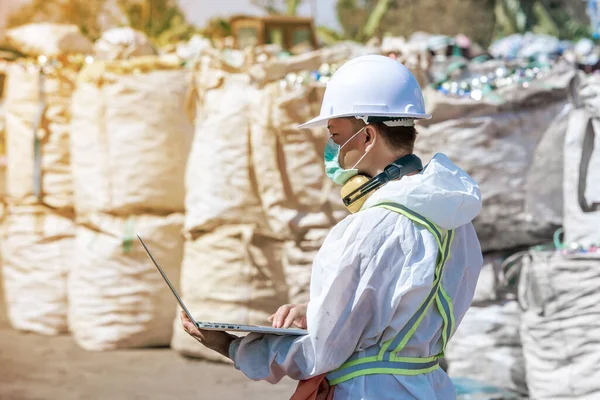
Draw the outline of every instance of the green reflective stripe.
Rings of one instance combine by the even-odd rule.
[[[434,366],[430,367],[421,369],[381,368],[372,368],[354,372],[335,379],[329,380],[329,384],[332,386],[339,384],[354,378],[361,376],[379,374],[399,375],[408,376],[412,376],[429,373],[439,368],[439,363]]]
[[[442,332],[442,347],[441,351],[438,355],[440,358],[444,356],[445,349],[454,329],[454,313],[451,299],[447,294],[440,281],[436,295],[436,302],[438,310],[443,319]],[[448,232],[448,248],[450,250],[454,235],[454,231],[452,230]],[[447,252],[445,259],[445,263],[450,257],[450,251]]]
[[[405,216],[414,222],[416,222],[421,225],[425,226],[434,236],[440,249],[442,248],[443,237],[440,229],[434,224],[425,218],[409,209],[403,206],[398,204],[385,202],[378,204],[373,208],[384,208],[394,212],[396,212]]]
[[[455,322],[453,306],[452,300],[443,287],[441,285],[439,290],[443,298],[447,303],[449,318],[449,322],[447,334],[447,340],[449,340],[455,329]],[[448,341],[444,342],[444,346],[442,351],[445,351],[446,346]]]
[[[389,361],[405,362],[418,363],[427,363],[432,362],[438,359],[438,356],[427,357],[423,358],[417,357],[409,357],[397,356],[393,353]],[[371,356],[357,359],[344,363],[338,370],[346,369],[357,365],[370,363],[382,360],[379,356]]]
[[[446,252],[445,243],[440,229],[434,224],[419,214],[401,205],[395,203],[385,202],[376,205],[375,207],[384,208],[403,215],[412,221],[427,228],[433,235],[438,245],[440,256],[436,265],[433,288],[437,285],[441,276],[441,270],[445,261],[444,255]],[[400,331],[397,337],[391,339],[383,344],[379,356],[383,358],[390,345],[399,337],[403,337],[401,343],[394,347],[401,350],[413,335],[434,300],[435,293],[432,289],[432,293],[423,301],[417,312],[405,327],[409,330],[406,332]],[[411,320],[416,317],[416,320]]]
[[[442,302],[439,295],[439,290],[438,288],[438,293],[436,296],[436,303],[441,316],[442,316],[443,321],[442,330],[442,352],[444,351],[448,339],[447,332],[449,322],[449,318],[444,309]]]
[[[443,320],[442,331],[442,349],[439,356],[442,356],[446,348],[447,343],[451,335],[454,323],[454,318],[452,304],[451,300],[443,288],[441,281],[436,291],[436,304],[439,312]],[[446,239],[451,243],[447,243],[447,249],[450,249],[454,233],[453,231],[449,231]],[[450,251],[444,256],[444,262],[447,262],[450,256]]]
[[[434,277],[434,281],[430,292],[419,307],[416,313],[409,320],[399,333],[393,338],[384,343],[379,353],[379,358],[384,358],[388,348],[394,344],[394,342],[400,341],[400,343],[395,344],[393,348],[395,348],[394,352],[400,351],[398,349],[404,347],[408,341],[414,334],[420,323],[424,317],[435,298],[436,290],[440,280],[441,274],[440,274],[443,264],[444,258],[443,255],[436,266]],[[440,253],[445,254],[445,250],[440,250]]]
[[[453,231],[449,231],[445,239],[441,250],[443,254],[440,262],[436,270],[436,274],[431,294],[433,295],[426,308],[422,312],[417,321],[410,329],[409,333],[403,336],[399,344],[394,348],[393,352],[397,353],[401,351],[412,337],[418,328],[419,326],[437,295],[438,288],[441,287],[441,282],[444,264],[448,260],[450,253],[450,249],[453,237]]]
[[[440,358],[437,356],[426,357],[420,358],[422,357],[410,357],[396,356],[394,353],[391,358],[391,361],[407,362],[420,363],[426,363],[438,360]]]
[[[361,358],[351,361],[345,363],[337,370],[345,369],[356,365],[369,363],[371,362],[380,361],[380,357],[378,356],[373,356],[371,357],[367,357]]]
[[[438,291],[436,298],[438,306],[438,309],[444,321],[442,329],[442,350],[439,356],[441,357],[445,351],[448,342],[453,332],[454,332],[455,322],[452,300],[445,290],[440,280]],[[450,249],[454,236],[455,232],[452,230],[448,232],[449,240],[448,248]],[[450,251],[449,249],[445,262],[450,258]]]

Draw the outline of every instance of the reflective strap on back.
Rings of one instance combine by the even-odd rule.
[[[441,284],[443,268],[450,255],[450,249],[454,235],[454,231],[448,231],[445,236],[437,226],[425,218],[401,205],[393,203],[381,203],[374,207],[384,208],[403,215],[415,223],[425,227],[432,233],[439,247],[438,259],[436,264],[432,289],[417,311],[410,319],[396,337],[384,343],[376,356],[364,357],[353,357],[337,370],[328,374],[327,379],[332,386],[359,376],[374,374],[416,375],[433,371],[439,367],[438,359],[443,355],[447,341],[450,337],[454,328],[454,319],[451,299],[444,290]],[[426,358],[412,357],[400,357],[396,356],[406,345],[417,329],[434,300],[443,319],[442,338],[442,352],[438,355]]]
[[[401,351],[412,337],[423,319],[434,300],[435,300],[443,320],[442,339],[442,351],[439,356],[443,355],[448,338],[449,339],[454,320],[451,300],[444,290],[441,284],[443,267],[450,255],[450,249],[454,233],[453,231],[448,231],[445,238],[439,227],[417,213],[401,205],[393,203],[381,203],[376,206],[396,212],[405,216],[414,222],[427,228],[435,236],[439,249],[439,254],[434,276],[434,281],[431,292],[413,316],[395,338],[385,343],[381,348],[380,355],[385,359],[389,360],[393,353],[397,353]],[[444,300],[439,300],[441,296]]]
[[[439,312],[443,319],[442,336],[442,349],[438,357],[443,357],[448,341],[454,332],[455,324],[454,312],[451,298],[446,292],[441,284],[440,284],[436,298],[436,302]]]

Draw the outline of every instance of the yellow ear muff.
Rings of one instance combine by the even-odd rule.
[[[366,176],[362,175],[356,175],[346,182],[343,186],[341,190],[341,196],[347,209],[353,214],[359,212],[362,207],[368,198],[369,198],[370,194],[364,196],[357,199],[346,198],[351,194],[364,185],[371,179]],[[357,192],[353,197],[357,197],[361,192]]]

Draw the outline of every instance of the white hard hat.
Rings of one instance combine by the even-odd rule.
[[[412,124],[415,119],[428,119],[432,116],[425,113],[424,99],[420,86],[410,70],[394,59],[379,55],[366,55],[350,60],[339,68],[328,83],[325,92],[319,116],[301,125],[300,128],[308,128],[325,125],[329,119],[354,116],[368,122],[367,117],[379,117],[378,120],[392,119],[405,120]]]

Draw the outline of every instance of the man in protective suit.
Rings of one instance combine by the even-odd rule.
[[[239,369],[251,379],[276,383],[286,376],[301,381],[293,399],[315,398],[352,399],[455,399],[452,381],[438,364],[445,348],[471,303],[482,264],[480,245],[471,222],[481,210],[481,196],[477,183],[443,154],[436,154],[425,167],[413,152],[416,137],[415,120],[427,118],[421,89],[409,70],[392,58],[369,54],[347,62],[336,72],[327,86],[319,116],[301,127],[329,126],[330,138],[325,150],[326,175],[342,187],[342,200],[352,213],[332,229],[314,261],[309,304],[282,306],[270,319],[276,327],[300,326],[309,329],[306,336],[280,336],[251,334],[241,339],[223,332],[200,331],[182,314],[184,329],[208,347],[231,358]]]

